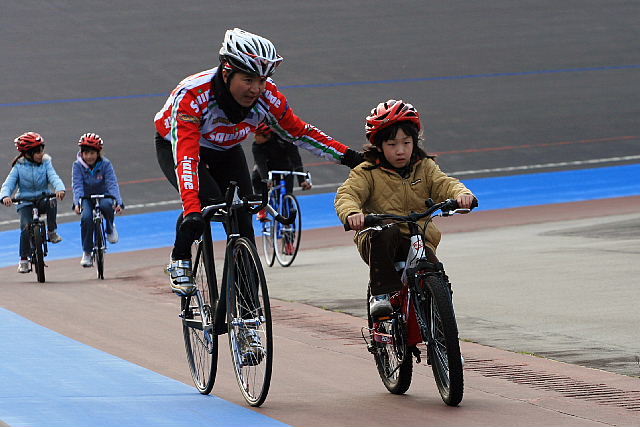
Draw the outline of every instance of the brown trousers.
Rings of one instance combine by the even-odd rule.
[[[402,234],[398,226],[393,225],[379,230],[369,230],[358,235],[356,242],[361,258],[369,265],[370,275],[370,287],[371,295],[377,295],[396,292],[402,289],[401,275],[396,271],[394,263],[398,261],[405,261],[409,251],[410,239]],[[434,249],[427,243],[427,257],[430,262],[437,262]]]

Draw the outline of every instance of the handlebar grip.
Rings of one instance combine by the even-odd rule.
[[[381,221],[381,219],[374,214],[367,214],[369,215],[365,215],[364,222],[364,228],[366,228],[378,225]],[[345,231],[351,231],[352,229],[349,224],[348,222],[345,224],[343,224]]]

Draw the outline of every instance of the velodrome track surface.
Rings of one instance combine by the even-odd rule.
[[[639,6],[636,2],[509,2],[336,2],[240,2],[217,5],[211,2],[162,2],[130,1],[54,3],[30,0],[3,4],[0,23],[3,75],[0,111],[1,165],[13,158],[12,139],[26,129],[43,133],[58,171],[67,184],[79,134],[95,130],[107,140],[106,154],[115,164],[127,205],[126,216],[180,207],[154,161],[151,118],[178,79],[212,65],[225,28],[237,26],[271,37],[286,61],[274,77],[299,115],[355,148],[362,144],[362,118],[378,101],[399,97],[414,103],[424,115],[428,151],[438,153],[443,170],[465,179],[637,164],[640,154],[639,93],[640,89]],[[50,284],[36,285],[31,276],[18,276],[13,265],[0,270],[3,307],[60,333],[148,369],[140,372],[126,363],[57,336],[3,310],[2,353],[8,375],[3,375],[1,420],[12,425],[176,425],[216,424],[266,424],[263,414],[292,425],[487,425],[542,425],[637,424],[637,379],[462,343],[469,360],[464,406],[453,411],[441,405],[428,371],[423,369],[407,397],[394,398],[383,390],[357,336],[361,319],[284,301],[297,300],[358,315],[363,271],[346,234],[323,230],[306,236],[304,251],[294,267],[308,277],[319,273],[322,287],[336,282],[330,262],[321,275],[318,262],[338,257],[355,276],[327,295],[315,294],[309,281],[296,298],[286,293],[297,289],[289,270],[271,269],[270,274],[278,319],[279,353],[272,392],[264,408],[256,412],[195,395],[193,388],[167,381],[167,377],[189,385],[176,317],[177,300],[167,292],[159,267],[166,259],[167,248],[109,255],[108,280],[97,284],[92,271],[80,270],[77,258],[50,262]],[[539,229],[534,225],[482,235],[482,231],[451,234],[441,250],[459,286],[456,299],[462,329],[475,341],[635,375],[637,293],[630,278],[637,277],[637,198],[511,210],[505,215],[477,212],[485,226],[525,224],[531,221],[564,220]],[[319,193],[333,190],[349,171],[302,153]],[[482,257],[495,253],[510,261],[498,265],[507,272],[496,288],[464,287],[497,266]],[[242,403],[225,359],[215,392],[232,402]],[[16,229],[14,209],[0,209],[0,230]],[[60,223],[75,221],[68,199],[61,206]],[[616,196],[605,180],[597,199]],[[505,198],[519,198],[530,189],[515,187]],[[544,272],[544,284],[520,280]],[[544,262],[532,269],[531,259]],[[330,325],[326,335],[318,325]],[[326,364],[332,369],[311,369]]]

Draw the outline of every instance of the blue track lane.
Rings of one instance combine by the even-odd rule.
[[[0,307],[0,361],[0,377],[2,381],[0,389],[0,420],[14,427],[29,426],[54,427],[135,427],[252,426],[283,426],[287,425],[248,409],[214,396],[203,396],[194,388],[80,343],[36,324]]]
[[[542,173],[464,180],[465,184],[477,195],[480,201],[480,210],[491,210],[548,204],[640,195],[640,164],[624,166]],[[173,244],[175,220],[179,214],[178,210],[118,217],[116,221],[120,236],[120,243],[108,246],[111,253],[171,246]],[[339,226],[340,224],[333,208],[334,193],[328,193],[312,195],[298,194],[303,214],[303,228],[308,229]],[[48,260],[54,260],[75,257],[79,259],[82,253],[79,222],[59,224],[59,232],[65,238],[62,243],[50,246]],[[19,230],[0,232],[0,267],[17,265]],[[219,239],[224,239],[223,229],[215,224],[214,235]],[[254,228],[259,232],[259,225]]]

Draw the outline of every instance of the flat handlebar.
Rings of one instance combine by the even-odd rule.
[[[477,206],[477,201],[475,201],[471,209],[460,209],[456,200],[454,199],[448,199],[439,203],[434,203],[430,198],[425,202],[428,207],[426,211],[418,213],[413,212],[406,216],[391,214],[369,214],[365,215],[364,226],[365,228],[379,225],[386,220],[391,220],[397,222],[416,222],[428,216],[433,216],[434,212],[441,211],[443,216],[449,216],[456,213],[467,213]],[[344,226],[345,231],[353,230],[347,222]]]
[[[11,198],[12,203],[26,203],[24,202],[36,203],[42,200],[57,198],[56,193],[44,192],[39,196],[34,198]]]
[[[241,200],[237,194],[238,187],[237,183],[232,181],[226,191],[224,202],[206,206],[202,208],[202,213],[205,220],[210,220],[220,209],[226,209],[228,213],[232,209],[246,209],[250,214],[254,214],[263,209],[267,209],[274,217],[277,221],[285,225],[289,225],[295,221],[296,211],[293,211],[289,217],[284,217],[268,204],[268,191],[258,195],[243,196]]]

